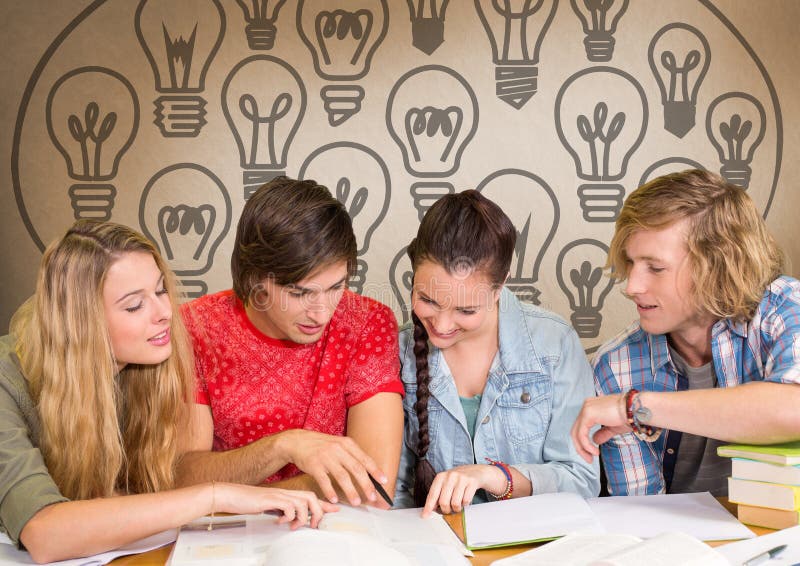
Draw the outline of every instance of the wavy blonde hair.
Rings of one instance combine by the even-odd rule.
[[[192,400],[193,370],[192,349],[177,306],[177,293],[174,277],[152,243],[131,228],[108,222],[81,220],[45,251],[39,271],[35,295],[14,315],[10,326],[41,424],[40,448],[49,471],[62,493],[70,499],[87,499],[123,493],[146,493],[170,488],[174,485],[175,465],[183,438],[189,432],[188,405]],[[110,266],[126,253],[139,252],[151,254],[162,274],[173,307],[171,327],[172,355],[157,365],[128,365],[118,373],[106,323],[102,298],[104,282]]]
[[[657,178],[640,187],[628,196],[617,220],[606,267],[611,269],[611,276],[621,282],[629,276],[625,245],[631,235],[640,230],[661,230],[682,219],[688,219],[687,245],[692,277],[694,301],[698,309],[718,318],[745,320],[752,318],[767,286],[782,273],[784,258],[781,250],[767,229],[752,200],[743,189],[729,183],[718,175],[703,170],[688,170]]]

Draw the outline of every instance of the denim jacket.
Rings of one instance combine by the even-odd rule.
[[[576,453],[569,433],[585,398],[594,396],[593,375],[577,335],[567,323],[555,314],[519,301],[511,292],[504,288],[499,301],[499,356],[492,365],[482,396],[478,413],[474,441],[470,437],[456,387],[440,350],[429,344],[430,395],[428,406],[430,444],[427,457],[437,473],[460,465],[483,464],[486,457],[508,463],[526,476],[532,483],[534,494],[571,490],[587,498],[599,493],[599,468],[596,460],[589,465]],[[416,400],[416,367],[413,349],[413,325],[407,324],[400,331],[401,376],[406,394],[403,402],[405,417],[403,446],[395,496],[395,507],[414,507],[413,488],[417,454],[418,422],[414,408]]]

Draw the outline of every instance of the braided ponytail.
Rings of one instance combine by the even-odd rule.
[[[417,460],[415,472],[414,497],[416,506],[424,506],[432,483],[435,477],[436,472],[426,457],[430,443],[428,428],[428,402],[430,395],[429,387],[430,379],[428,364],[428,335],[423,325],[416,315],[412,313],[412,317],[414,324],[414,352],[416,360],[417,387],[416,394],[417,399],[414,407],[419,424],[417,446]]]

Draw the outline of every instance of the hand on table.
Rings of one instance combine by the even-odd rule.
[[[467,505],[471,503],[477,490],[483,488],[495,493],[500,493],[503,489],[496,489],[499,484],[505,487],[507,481],[502,471],[495,466],[474,464],[456,467],[437,474],[432,482],[421,517],[428,517],[437,507],[443,514],[458,513]]]
[[[614,436],[632,431],[627,422],[624,394],[615,394],[589,398],[585,400],[582,408],[571,429],[571,436],[577,452],[585,461],[591,463],[594,457],[599,455],[599,446]],[[590,428],[601,424],[601,428],[590,437]]]
[[[317,498],[315,493],[307,491],[299,491],[225,483],[215,483],[213,487],[213,496],[214,512],[225,512],[239,514],[255,514],[267,511],[280,511],[279,523],[289,523],[292,530],[308,524],[315,529],[325,513],[338,511],[337,506]]]
[[[338,498],[332,480],[336,482],[351,505],[357,506],[362,503],[362,496],[373,505],[388,508],[387,504],[379,497],[370,479],[368,473],[384,486],[388,478],[378,467],[374,460],[362,450],[354,440],[348,437],[333,436],[306,430],[293,430],[286,433],[295,436],[289,440],[289,461],[293,463],[302,471],[314,478],[326,498],[333,503],[338,503]]]

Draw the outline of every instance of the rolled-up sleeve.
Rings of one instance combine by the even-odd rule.
[[[26,524],[39,510],[48,505],[67,500],[61,493],[49,474],[40,451],[31,441],[29,428],[19,404],[30,404],[26,391],[22,391],[0,371],[0,522],[10,538],[15,544],[19,544],[19,535]]]

